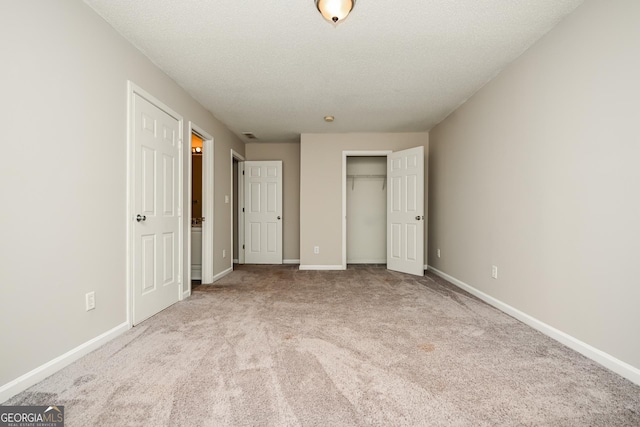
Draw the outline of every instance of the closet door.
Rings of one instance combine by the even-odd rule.
[[[424,276],[424,147],[417,147],[411,149],[395,152],[389,155],[387,161],[387,178],[388,182],[387,205],[387,269],[420,276]]]

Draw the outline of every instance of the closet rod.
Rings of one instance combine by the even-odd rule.
[[[368,174],[369,175],[363,174],[358,174],[352,175],[354,174],[350,175],[347,175],[347,178],[385,178],[388,176],[385,174],[378,174],[374,175]]]
[[[346,176],[348,177],[346,178],[353,178],[352,185],[352,190],[354,190],[355,178],[384,178],[383,185],[382,189],[384,190],[386,186],[386,183],[387,175],[379,174],[373,174],[375,175],[367,174],[356,175],[354,174],[350,174]]]

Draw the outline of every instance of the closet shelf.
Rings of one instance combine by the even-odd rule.
[[[357,178],[382,178],[384,179],[382,189],[384,190],[386,186],[386,182],[387,176],[386,174],[347,174],[347,179],[351,178],[352,180],[353,178],[352,185],[352,190],[354,190],[355,180]]]

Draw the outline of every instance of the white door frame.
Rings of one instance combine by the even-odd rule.
[[[234,233],[234,223],[233,208],[234,202],[233,198],[234,192],[233,190],[234,180],[237,180],[238,195],[237,193],[238,201],[237,223],[238,225],[238,264],[244,264],[245,262],[244,250],[242,246],[244,241],[244,218],[243,214],[244,204],[244,196],[243,163],[246,158],[232,149],[230,150],[231,180],[231,186],[230,190],[231,198],[230,212],[231,222],[230,226],[231,234],[231,249],[233,253]],[[234,177],[233,174],[233,162],[234,160],[238,161],[238,175]],[[231,267],[233,270],[233,254],[231,254]]]
[[[183,127],[184,121],[182,116],[128,79],[127,84],[127,180],[126,196],[127,200],[126,211],[126,231],[127,235],[126,254],[126,289],[127,322],[129,327],[133,327],[134,259],[134,253],[135,235],[134,231],[135,211],[135,142],[134,133],[135,113],[133,103],[136,94],[145,99],[179,121],[179,142],[178,177],[179,181],[178,188],[178,215],[182,217],[182,224],[179,228],[179,264],[178,279],[179,283],[178,290],[178,301],[183,299],[184,278],[183,271],[185,261],[183,232],[185,219],[183,205],[183,188],[184,184],[183,163]]]
[[[365,156],[370,157],[386,157],[394,151],[390,150],[379,150],[373,151],[343,151],[342,154],[342,269],[346,271],[347,265],[347,157]]]
[[[185,175],[188,182],[188,196],[186,222],[188,222],[188,229],[191,230],[192,204],[192,159],[191,142],[192,134],[195,134],[203,140],[203,156],[202,173],[203,177],[202,196],[203,217],[205,217],[205,223],[202,229],[203,233],[202,238],[202,283],[209,283],[213,282],[213,252],[214,228],[214,138],[193,122],[189,121],[189,145],[185,144],[186,147],[185,152],[189,159],[188,164],[188,169]],[[187,235],[187,271],[185,285],[183,291],[183,297],[188,297],[191,293],[191,231]]]

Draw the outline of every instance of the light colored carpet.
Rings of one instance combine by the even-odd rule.
[[[202,425],[265,426],[415,425],[490,426],[640,426],[640,388],[431,274],[418,278],[373,267],[354,267],[342,272],[299,271],[296,266],[243,266],[215,284],[199,286],[191,298],[173,306],[14,398],[4,404],[64,405],[68,426],[197,426]]]

